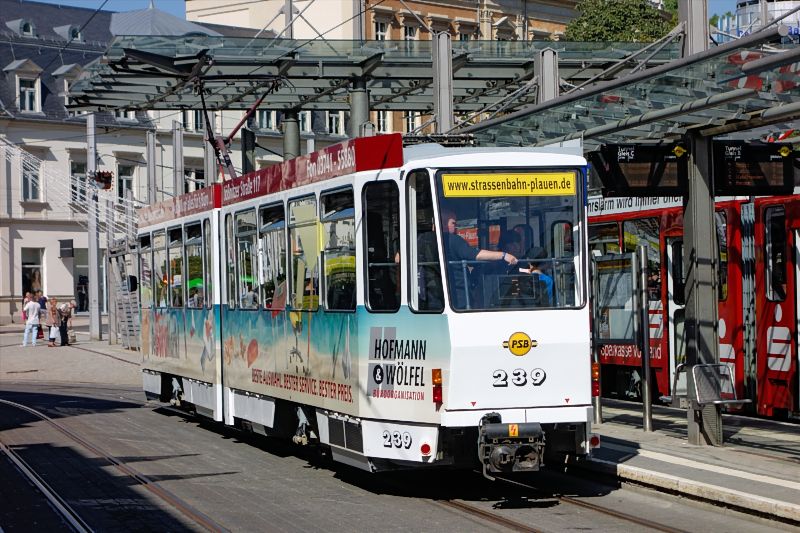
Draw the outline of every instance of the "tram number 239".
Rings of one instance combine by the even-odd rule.
[[[383,440],[383,446],[386,448],[401,448],[410,449],[412,442],[412,437],[409,432],[400,433],[399,431],[392,431],[384,430],[382,434]]]
[[[532,369],[529,373],[524,369],[518,368],[511,371],[510,375],[506,370],[500,369],[495,370],[492,375],[493,379],[493,387],[508,387],[509,381],[516,386],[524,386],[529,383],[534,386],[539,386],[546,380],[546,374],[544,370],[540,368]]]

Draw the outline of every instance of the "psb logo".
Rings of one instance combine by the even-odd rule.
[[[508,349],[514,356],[525,356],[530,350],[530,349],[538,345],[537,341],[533,340],[524,332],[517,332],[512,334],[508,340],[503,342],[503,347]]]

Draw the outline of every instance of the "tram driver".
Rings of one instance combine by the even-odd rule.
[[[442,220],[445,230],[443,237],[445,254],[447,259],[447,267],[451,291],[453,295],[453,307],[463,310],[466,306],[466,276],[457,262],[464,261],[503,261],[512,266],[517,264],[518,260],[514,254],[504,251],[495,251],[476,248],[469,245],[463,237],[456,232],[457,226],[457,217],[454,211],[445,208],[442,212]]]

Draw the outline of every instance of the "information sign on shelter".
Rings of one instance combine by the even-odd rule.
[[[601,146],[599,150],[589,154],[589,159],[603,184],[604,196],[677,196],[686,194],[688,179],[688,160],[687,151],[681,144],[661,145],[609,144]]]
[[[744,141],[713,141],[713,159],[715,194],[719,196],[748,195],[771,195],[792,194],[797,168],[797,160],[796,153],[790,144],[774,144],[752,143]]]

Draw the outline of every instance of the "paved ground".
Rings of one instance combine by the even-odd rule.
[[[440,522],[441,509],[432,510],[390,489],[374,488],[361,474],[335,469],[321,477],[304,474],[315,462],[288,449],[251,442],[231,449],[227,444],[242,437],[214,425],[211,431],[194,421],[183,423],[150,408],[144,409],[138,354],[104,342],[89,342],[86,323],[75,324],[79,334],[76,347],[22,347],[20,326],[0,327],[0,391],[15,392],[30,400],[22,391],[46,389],[53,414],[66,417],[82,431],[102,440],[114,426],[114,438],[107,442],[111,453],[135,459],[144,471],[196,504],[207,506],[208,490],[216,494],[214,512],[249,528],[281,518],[280,530],[325,528],[319,518],[302,518],[307,505],[326,507],[349,516],[371,506],[397,525],[423,524],[449,531],[475,528],[475,520]],[[800,425],[725,415],[725,447],[699,447],[686,444],[686,411],[654,407],[654,432],[643,432],[640,404],[604,401],[604,422],[594,428],[604,442],[587,467],[626,480],[800,524]],[[86,394],[130,401],[128,406],[94,411],[93,404],[79,408],[71,404],[84,402]],[[336,521],[334,530],[382,527],[376,523]],[[712,515],[702,519],[709,524],[718,518]],[[390,500],[374,497],[386,493]],[[286,519],[297,514],[296,521]],[[92,413],[91,417],[74,416]]]

